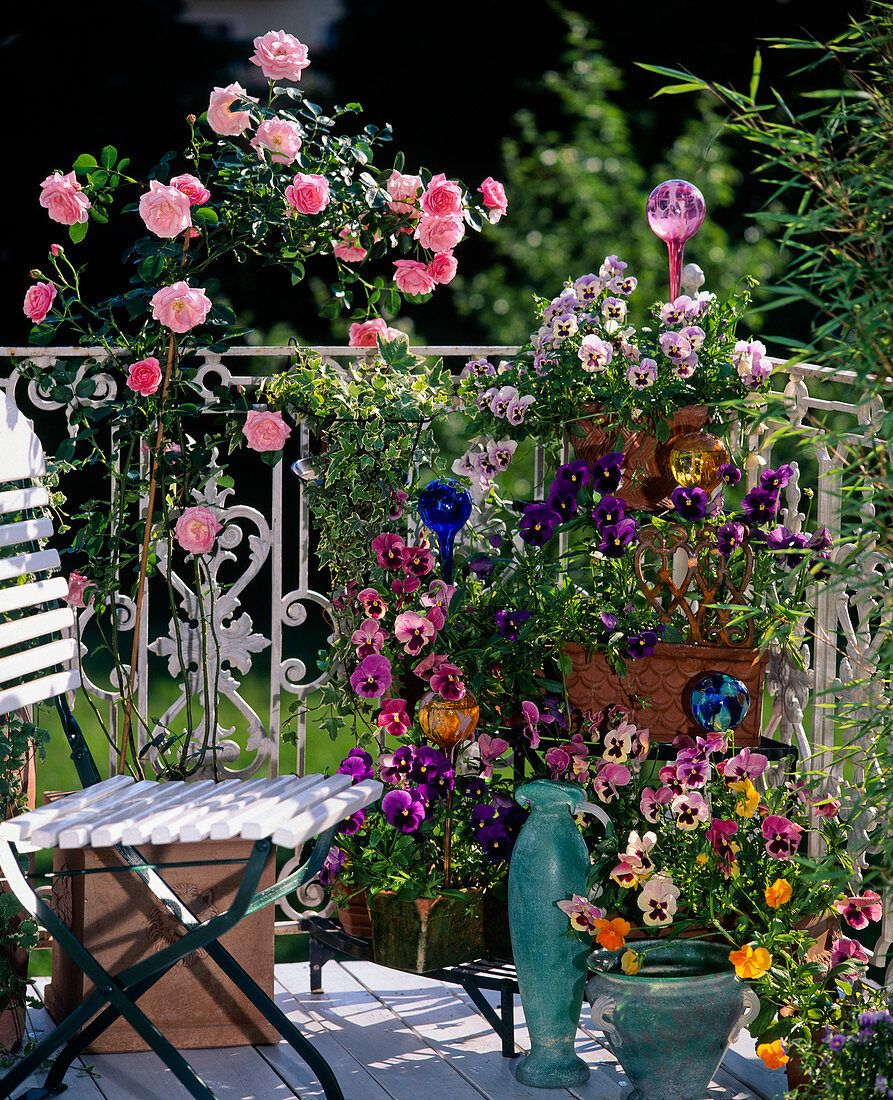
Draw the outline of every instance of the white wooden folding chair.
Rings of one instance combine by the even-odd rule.
[[[328,1063],[221,944],[218,938],[248,914],[273,903],[317,873],[330,847],[334,830],[341,821],[381,796],[381,783],[371,780],[351,786],[351,777],[315,775],[206,784],[162,783],[119,775],[103,780],[64,695],[80,686],[75,636],[61,636],[73,626],[73,610],[64,603],[68,581],[52,573],[60,566],[57,552],[40,544],[52,534],[52,521],[42,512],[49,500],[46,488],[33,482],[46,474],[42,449],[30,423],[0,391],[0,523],[0,717],[46,699],[55,701],[84,790],[0,824],[0,868],[25,909],[38,919],[96,987],[80,1005],[0,1080],[0,1100],[7,1097],[52,1054],[60,1050],[43,1087],[25,1092],[21,1100],[55,1096],[66,1088],[62,1078],[72,1061],[109,1025],[122,1016],[161,1058],[194,1098],[214,1100],[214,1094],[135,1001],[183,957],[201,947],[314,1070],[328,1100],[343,1100],[343,1094]],[[89,846],[113,847],[124,864],[184,927],[180,940],[115,974],[110,974],[34,890],[21,871],[19,855],[45,848],[78,848]],[[255,842],[230,909],[203,921],[195,917],[135,845],[209,837],[242,837]],[[293,848],[317,836],[312,855],[299,870],[265,890],[256,889],[273,845]]]

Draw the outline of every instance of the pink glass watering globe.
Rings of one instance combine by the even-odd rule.
[[[646,214],[649,226],[655,234],[667,244],[669,255],[670,283],[670,302],[680,296],[682,261],[685,243],[692,238],[702,225],[705,217],[706,207],[702,193],[692,184],[683,180],[669,180],[658,185],[652,192],[646,204]]]

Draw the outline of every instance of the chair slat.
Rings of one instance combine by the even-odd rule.
[[[163,828],[176,825],[183,817],[185,812],[195,805],[209,806],[209,796],[227,792],[241,785],[242,780],[233,779],[215,783],[209,780],[196,783],[184,784],[183,796],[172,798],[157,807],[155,811],[145,817],[135,814],[132,822],[123,829],[120,842],[126,844],[151,843],[169,843],[174,837],[169,836],[162,840],[155,840],[156,832],[160,833]]]
[[[379,797],[384,787],[379,780],[366,780],[317,803],[288,822],[278,826],[273,835],[273,843],[288,848],[296,847],[310,837],[322,832],[355,813]]]
[[[71,627],[74,622],[74,613],[72,607],[66,606],[37,614],[15,619],[0,625],[0,649],[5,649],[17,644],[63,631]]]
[[[313,803],[338,793],[350,785],[352,779],[349,775],[338,774],[320,779],[307,789],[302,788],[290,797],[279,799],[275,805],[267,809],[250,805],[241,821],[240,835],[247,839],[259,839],[272,835],[277,827],[310,807]]]
[[[0,684],[7,683],[32,673],[55,668],[55,666],[69,662],[75,657],[77,645],[75,638],[65,638],[48,644],[20,651],[4,658],[0,658]]]
[[[6,558],[0,558],[0,581],[4,581],[57,568],[61,565],[59,555],[56,550],[48,549],[18,555]]]
[[[140,780],[129,786],[109,792],[100,800],[87,806],[70,810],[64,805],[65,799],[59,801],[59,811],[56,817],[40,824],[32,830],[27,838],[28,842],[42,848],[50,848],[58,846],[59,837],[65,831],[77,825],[86,824],[108,812],[112,807],[128,803],[133,799],[139,798],[146,790],[159,786],[154,781]],[[72,845],[77,848],[83,845]]]
[[[179,831],[179,839],[184,842],[193,842],[207,838],[213,825],[221,821],[226,821],[238,810],[239,802],[237,797],[235,805],[231,804],[213,812],[202,814],[188,821],[184,821]],[[261,793],[265,796],[277,794],[286,789],[290,782],[294,780],[295,776],[280,776],[273,780],[261,780],[251,793],[254,798],[260,797]],[[237,834],[230,833],[227,835],[232,836]]]
[[[98,825],[94,822],[89,835],[89,843],[95,847],[108,847],[122,842],[125,830],[138,835],[130,843],[147,843],[153,822],[157,815],[173,806],[175,811],[180,809],[183,802],[197,799],[215,785],[212,779],[188,783],[180,781],[163,783],[151,798],[142,800],[142,806],[128,803],[126,807]]]
[[[81,677],[78,669],[70,669],[0,691],[0,715],[14,711],[77,689],[81,683]]]
[[[33,829],[57,816],[60,811],[60,805],[63,801],[67,811],[79,810],[86,806],[100,801],[116,790],[125,787],[134,785],[133,777],[125,774],[120,774],[87,788],[73,793],[14,818],[0,823],[0,837],[15,843],[28,837]]]
[[[0,492],[0,514],[7,514],[48,505],[50,499],[48,490],[42,486],[34,486],[8,491]]]
[[[68,593],[68,582],[66,578],[58,576],[40,580],[23,585],[17,585],[0,589],[0,613],[23,608],[40,603],[45,603],[51,600],[64,599]]]
[[[288,782],[280,789],[273,793],[263,790],[259,798],[235,808],[227,815],[213,822],[209,833],[210,839],[226,839],[242,835],[242,829],[247,818],[260,816],[261,820],[266,813],[273,812],[282,801],[303,796],[305,804],[311,787],[318,776],[307,776],[300,778],[289,775]],[[338,776],[338,779],[347,778],[349,786],[350,776]]]
[[[53,533],[53,523],[48,517],[39,517],[6,524],[0,526],[0,546],[7,546],[16,545],[50,537]]]
[[[239,780],[226,781],[218,784],[215,790],[196,804],[184,807],[173,820],[167,813],[161,815],[153,825],[150,839],[153,844],[170,843],[178,839],[185,841],[202,838],[192,836],[191,831],[199,821],[208,820],[214,814],[221,810],[225,812],[237,805],[239,798],[254,797],[270,782],[266,779],[259,778],[245,781]]]

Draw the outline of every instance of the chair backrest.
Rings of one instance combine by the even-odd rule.
[[[57,551],[40,547],[40,542],[53,534],[53,524],[45,510],[50,498],[45,486],[33,482],[45,475],[44,453],[30,421],[21,413],[13,402],[0,390],[0,715],[56,697],[76,688],[82,683],[76,662],[77,646],[73,609],[64,602],[69,589],[66,577],[55,574],[61,564]]]

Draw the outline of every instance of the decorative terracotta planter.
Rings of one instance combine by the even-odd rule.
[[[94,874],[64,876],[54,880],[52,902],[54,909],[108,971],[115,973],[179,938],[183,929],[133,875],[120,873]],[[202,948],[181,960],[140,998],[140,1006],[177,1048],[204,1048],[277,1043],[281,1036],[211,960]],[[242,876],[242,864],[227,863],[162,869],[162,876],[196,916],[207,917],[230,907]],[[244,918],[219,940],[268,995],[273,997],[274,935],[274,905],[270,905]],[[94,987],[57,943],[53,944],[51,981],[45,992],[46,1007],[57,1023],[66,1017]],[[240,839],[140,846],[140,850],[150,863],[244,859],[250,855],[254,842]],[[54,851],[54,870],[92,870],[120,861],[113,848]],[[118,1019],[87,1050],[96,1053],[148,1050],[131,1026]],[[275,863],[272,853],[257,889],[271,887],[275,878]]]
[[[336,915],[345,933],[352,936],[363,939],[371,939],[373,933],[367,891],[351,894],[352,887],[336,885],[333,889],[333,895],[336,901]]]
[[[432,899],[399,900],[394,892],[381,891],[372,899],[370,907],[373,933],[373,955],[376,963],[412,973],[423,973],[479,958],[484,954],[483,894],[479,891],[467,891],[467,898],[462,900],[440,896]]]
[[[671,506],[669,495],[677,484],[669,470],[669,456],[676,442],[684,436],[702,430],[708,418],[708,406],[690,406],[680,409],[668,420],[669,435],[667,440],[659,443],[653,435],[645,432],[618,431],[605,416],[599,416],[600,409],[589,406],[582,410],[584,414],[591,414],[591,419],[582,418],[574,422],[573,431],[583,433],[579,435],[568,432],[568,437],[576,455],[591,465],[605,454],[615,450],[623,451],[627,459],[624,481],[619,493],[631,510],[655,511]]]
[[[726,673],[742,681],[748,689],[751,704],[745,719],[735,730],[736,747],[753,746],[759,743],[762,721],[763,686],[767,657],[757,659],[757,651],[749,648],[660,643],[652,656],[626,662],[627,676],[619,677],[601,653],[587,654],[584,646],[569,642],[563,649],[573,662],[566,679],[569,703],[583,711],[599,711],[610,705],[618,705],[632,709],[635,722],[650,730],[651,741],[670,744],[678,734],[702,735],[703,731],[688,710],[689,687],[704,675],[713,672]]]

